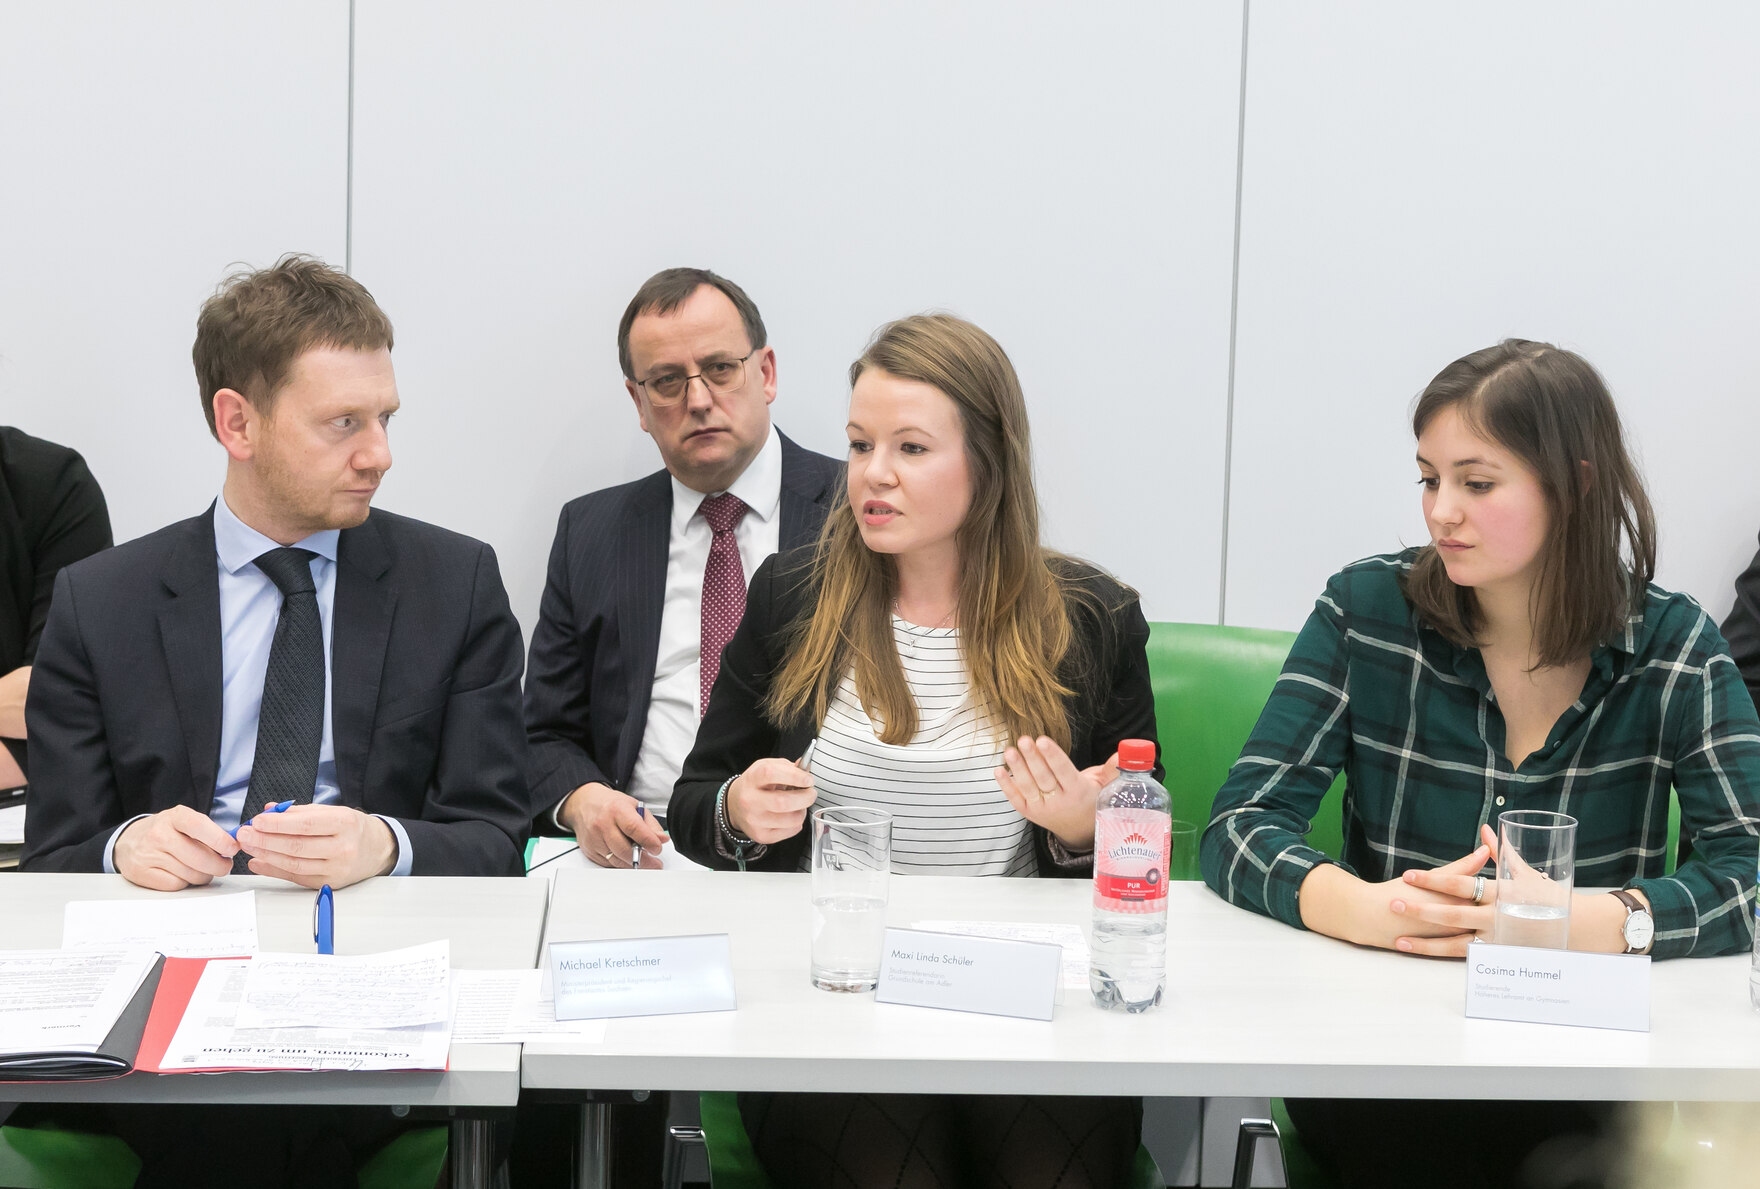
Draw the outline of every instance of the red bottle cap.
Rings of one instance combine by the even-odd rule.
[[[1120,769],[1134,771],[1149,771],[1153,769],[1156,753],[1155,742],[1139,739],[1122,740],[1117,749]]]

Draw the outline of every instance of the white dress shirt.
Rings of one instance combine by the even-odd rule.
[[[687,488],[674,477],[667,573],[661,627],[651,699],[641,745],[627,791],[655,813],[664,814],[672,789],[694,742],[699,722],[701,617],[702,590],[713,533],[698,511],[707,495]],[[728,490],[750,508],[734,529],[746,583],[759,565],[779,548],[782,453],[779,435],[773,425],[763,447]]]
[[[284,596],[255,563],[256,558],[280,545],[245,524],[231,511],[223,495],[215,503],[214,522],[218,567],[223,679],[221,747],[210,818],[229,832],[239,827],[254,760],[260,709],[270,653]],[[335,774],[332,722],[331,671],[333,612],[339,530],[324,530],[296,542],[294,546],[317,554],[310,563],[321,623],[325,672],[325,703],[319,760],[312,801],[316,804],[332,804],[341,800]],[[399,850],[393,875],[408,875],[413,858],[407,833],[397,820],[379,815],[392,830]],[[138,817],[122,824],[112,835],[104,855],[104,871],[114,873],[113,852],[117,836]]]

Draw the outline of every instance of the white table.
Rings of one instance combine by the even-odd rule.
[[[520,1045],[459,1045],[451,1047],[448,1071],[438,1072],[247,1072],[205,1075],[132,1074],[116,1080],[0,1088],[0,1098],[24,1100],[175,1103],[352,1104],[455,1108],[512,1108],[520,1089]],[[542,880],[471,878],[377,878],[335,893],[336,953],[378,952],[440,939],[448,939],[454,968],[529,968],[535,961],[546,909],[548,885]],[[206,887],[165,894],[137,887],[118,876],[93,874],[9,873],[0,876],[0,949],[57,948],[61,943],[64,904],[73,900],[211,896],[256,889],[260,945],[267,950],[311,952],[313,893],[285,882],[258,876],[227,876]],[[475,1183],[489,1156],[487,1126],[468,1120],[453,1125],[455,1183]]]
[[[1168,1000],[1141,1017],[1100,1011],[1083,990],[1068,989],[1052,1023],[1040,1023],[879,1004],[871,996],[817,992],[808,982],[809,895],[804,874],[561,871],[556,878],[545,941],[711,932],[731,934],[738,1012],[612,1020],[600,1044],[545,1042],[525,1045],[522,1080],[525,1087],[985,1093],[1009,1092],[1165,1096],[1295,1096],[1760,1101],[1760,1019],[1748,1008],[1746,956],[1655,964],[1652,1032],[1639,1034],[1466,1019],[1463,964],[1353,947],[1232,907],[1198,883],[1171,887]],[[1009,920],[1087,924],[1090,889],[1086,881],[894,877],[887,921],[896,927],[928,919]]]

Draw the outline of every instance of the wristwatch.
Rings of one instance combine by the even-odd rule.
[[[1654,921],[1651,913],[1637,897],[1624,890],[1616,890],[1611,893],[1625,904],[1627,913],[1622,929],[1623,938],[1626,944],[1625,954],[1640,954],[1649,952],[1654,936]]]

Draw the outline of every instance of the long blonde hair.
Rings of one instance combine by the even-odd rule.
[[[1033,480],[1028,419],[1018,376],[1002,347],[979,327],[949,314],[907,316],[881,328],[849,371],[851,385],[868,369],[932,386],[955,402],[961,417],[973,500],[956,537],[960,560],[957,597],[961,650],[976,701],[1013,737],[1047,735],[1068,750],[1072,738],[1062,699],[1070,693],[1058,674],[1072,650],[1072,625],[1065,602],[1068,559],[1039,545],[1039,512]],[[784,659],[763,708],[774,723],[791,721],[809,708],[820,724],[843,674],[852,670],[863,709],[881,726],[880,739],[891,744],[907,743],[918,731],[917,711],[895,646],[889,614],[898,593],[894,558],[868,549],[861,536],[855,512],[846,496],[831,512],[817,543],[809,586],[816,589],[816,602],[786,629]]]

